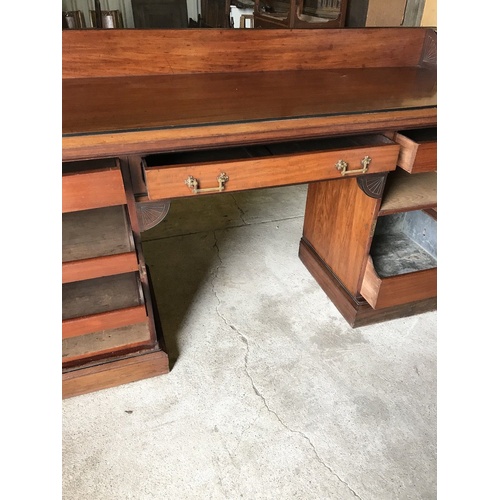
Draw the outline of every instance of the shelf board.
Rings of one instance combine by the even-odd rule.
[[[390,173],[387,180],[385,191],[379,213],[379,215],[422,209],[428,209],[437,207],[437,176],[436,172],[431,172],[416,174],[410,174],[398,168],[396,171]]]

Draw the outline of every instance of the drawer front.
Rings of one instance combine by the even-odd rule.
[[[398,166],[410,173],[417,173],[437,171],[437,144],[436,129],[423,129],[414,131],[401,132],[394,135],[394,141],[401,146],[399,157],[397,162]]]
[[[369,257],[361,289],[361,294],[374,309],[379,309],[401,305],[426,299],[436,297],[437,295],[437,268],[429,269],[401,275],[384,278],[379,277],[373,265],[371,258]]]
[[[117,205],[126,204],[126,197],[121,173],[118,168],[108,170],[72,173],[63,175],[62,180],[62,209],[63,213]]]
[[[181,197],[218,192],[232,192],[250,189],[306,183],[316,181],[335,179],[394,170],[400,147],[384,137],[380,143],[356,147],[350,147],[342,149],[274,154],[273,151],[281,153],[280,145],[269,146],[269,152],[259,157],[230,159],[226,161],[186,162],[170,165],[146,166],[146,175],[149,200]],[[220,190],[217,178],[222,172],[228,177]],[[195,179],[199,189],[197,193],[190,185],[188,179]],[[367,169],[363,172],[362,160],[366,157],[370,159]],[[341,165],[337,166],[340,161],[345,163],[343,173]]]

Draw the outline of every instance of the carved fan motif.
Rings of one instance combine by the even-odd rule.
[[[422,62],[433,65],[437,65],[437,48],[436,37],[435,35],[427,34],[424,42]]]
[[[381,174],[376,174],[361,176],[357,177],[357,181],[358,185],[367,196],[377,199],[381,198],[384,189],[386,173]]]
[[[145,202],[137,204],[137,211],[140,227],[140,232],[145,231],[154,227],[162,221],[168,213],[170,206],[170,200],[165,202]]]

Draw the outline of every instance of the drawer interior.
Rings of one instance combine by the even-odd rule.
[[[145,343],[149,341],[151,336],[148,324],[145,322],[107,330],[105,330],[62,340],[62,353],[63,361],[67,358],[82,358],[122,347],[126,347],[136,343]]]
[[[416,210],[382,216],[378,218],[371,246],[370,254],[372,258],[374,267],[377,273],[381,278],[385,278],[438,267],[437,266],[437,221],[427,213],[421,210]]]
[[[145,304],[138,272],[133,272],[68,283],[62,285],[62,318],[63,320],[101,313]]]
[[[247,146],[212,149],[207,149],[195,151],[166,153],[149,155],[145,157],[146,167],[177,166],[186,164],[230,161],[248,158],[262,158],[283,155],[317,152],[339,149],[355,148],[365,146],[375,146],[395,143],[382,134],[368,134],[357,136],[335,137],[290,141]]]
[[[93,209],[76,212],[62,213],[62,262],[69,262],[84,259],[130,252],[134,250],[133,236],[124,205]]]
[[[87,172],[103,170],[109,170],[107,169],[117,168],[117,161],[113,158],[107,158],[109,159],[88,160],[65,162],[62,163],[62,174],[70,174]]]
[[[423,128],[421,129],[414,129],[398,131],[400,132],[398,133],[412,140],[413,142],[418,143],[429,142],[433,142],[437,141],[437,128]]]

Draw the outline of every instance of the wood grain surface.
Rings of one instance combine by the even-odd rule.
[[[400,28],[346,28],[322,30],[301,29],[289,30],[214,30],[200,29],[178,30],[139,29],[129,30],[63,30],[62,35],[62,78],[105,77],[132,75],[157,75],[199,73],[223,73],[377,67],[418,66],[428,28]]]

